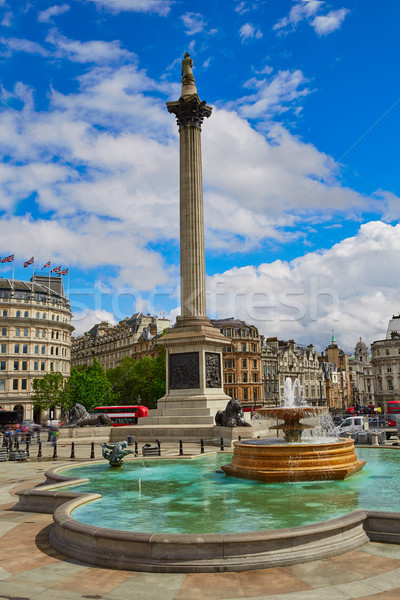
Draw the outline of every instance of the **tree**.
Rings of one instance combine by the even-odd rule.
[[[102,366],[95,357],[93,364],[85,368],[72,368],[71,373],[66,386],[66,392],[70,406],[76,403],[80,403],[90,412],[95,406],[113,404],[113,395],[110,383],[107,377],[106,372]]]
[[[34,378],[32,385],[34,392],[32,398],[34,407],[43,410],[49,410],[53,407],[59,407],[63,413],[71,407],[65,392],[66,384],[66,380],[60,372],[49,372],[41,378]]]
[[[117,367],[107,371],[107,376],[110,382],[117,401],[120,405],[127,404],[137,404],[138,402],[151,408],[156,407],[156,401],[165,394],[166,386],[166,355],[164,347],[160,347],[158,356],[155,359],[147,356],[138,361],[132,357],[125,357]]]

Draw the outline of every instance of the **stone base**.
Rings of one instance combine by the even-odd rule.
[[[221,437],[223,438],[225,447],[230,448],[234,440],[238,440],[239,436],[243,439],[249,439],[253,437],[253,427],[240,427],[232,428],[215,426],[191,425],[186,424],[181,426],[167,425],[169,426],[143,425],[139,425],[131,427],[117,427],[112,429],[111,434],[111,441],[120,441],[125,440],[127,435],[133,435],[138,442],[156,442],[157,439],[161,442],[171,442],[178,443],[180,439],[184,442],[198,443],[199,445],[202,438],[205,444],[219,446],[221,442]]]
[[[91,426],[86,427],[69,427],[65,428],[61,427],[58,434],[58,440],[70,440],[74,441],[83,438],[87,439],[89,438],[93,438],[93,441],[98,441],[98,438],[110,439],[110,433],[113,427],[109,426],[101,426],[97,427]]]

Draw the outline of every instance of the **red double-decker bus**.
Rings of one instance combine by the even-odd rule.
[[[396,427],[397,423],[396,422],[396,418],[394,415],[400,414],[400,401],[398,400],[391,400],[393,401],[388,401],[387,406],[388,426]],[[390,414],[394,416],[394,420],[390,418]]]
[[[136,425],[139,418],[146,417],[148,416],[148,407],[141,405],[128,405],[124,406],[99,406],[92,409],[97,413],[105,413],[112,421],[114,427],[130,425]]]

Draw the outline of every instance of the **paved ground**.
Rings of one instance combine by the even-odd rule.
[[[15,503],[14,491],[33,486],[43,481],[43,472],[57,463],[62,464],[69,463],[70,446],[58,447],[58,461],[51,460],[53,450],[50,444],[43,443],[44,460],[38,461],[32,452],[30,462],[20,463],[6,462],[0,464],[0,599],[29,600],[76,600],[80,599],[117,600],[216,600],[249,598],[253,600],[346,600],[352,598],[360,600],[400,600],[400,547],[396,545],[369,543],[358,550],[334,558],[286,567],[235,573],[195,574],[154,574],[96,568],[67,558],[52,549],[48,541],[48,532],[52,520],[50,515],[17,512],[10,510]],[[75,451],[78,459],[87,460],[90,455],[90,446],[76,445]],[[163,455],[178,455],[179,447],[175,444],[163,446]],[[198,445],[185,445],[184,453],[199,453]],[[95,448],[97,458],[101,453]]]

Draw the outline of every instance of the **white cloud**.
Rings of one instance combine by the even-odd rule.
[[[1,25],[5,27],[9,27],[12,25],[13,21],[13,13],[10,11],[8,11],[4,13],[4,14],[1,21]]]
[[[320,36],[325,35],[339,28],[347,14],[350,12],[348,9],[344,8],[329,12],[325,14],[320,14],[324,9],[326,2],[319,0],[294,0],[294,4],[291,9],[288,16],[281,18],[272,28],[282,34],[288,33],[288,31],[294,31],[302,21],[308,22]]]
[[[86,308],[85,310],[73,312],[72,325],[76,328],[72,336],[76,338],[82,335],[86,332],[90,330],[93,326],[102,322],[107,322],[113,325],[117,324],[113,313],[103,310]],[[73,306],[71,306],[72,310]]]
[[[190,35],[194,35],[203,31],[206,24],[203,18],[203,16],[199,13],[190,12],[180,16],[186,28],[186,34]]]
[[[14,52],[22,52],[30,54],[37,54],[45,57],[49,57],[49,52],[39,44],[36,42],[21,38],[9,38],[1,37],[0,39],[0,55],[5,56],[10,56]]]
[[[308,82],[301,70],[287,71],[279,71],[276,75],[271,78],[258,78],[254,77],[244,83],[244,87],[254,91],[252,94],[243,97],[230,105],[237,108],[240,115],[246,118],[269,120],[273,115],[282,113],[297,106],[297,101],[310,93],[309,89],[303,86]]]
[[[320,349],[324,349],[330,341],[330,331],[334,329],[338,344],[347,352],[351,352],[360,336],[368,343],[385,337],[388,320],[399,311],[398,282],[400,278],[400,225],[393,226],[380,222],[370,222],[361,226],[358,234],[339,243],[328,250],[309,253],[290,262],[280,261],[253,266],[231,269],[221,274],[209,277],[207,283],[209,312],[222,318],[233,315],[258,326],[260,332],[267,336],[277,336],[283,339],[293,338],[303,344],[313,343]]]
[[[242,43],[248,40],[249,39],[259,39],[262,37],[262,33],[259,28],[257,28],[250,23],[246,23],[241,26],[241,27],[239,31],[239,36],[242,42]]]
[[[57,48],[55,56],[59,58],[66,58],[72,61],[82,63],[89,63],[106,64],[118,61],[125,61],[135,59],[134,55],[130,52],[121,48],[119,41],[106,42],[104,41],[93,41],[83,42],[69,39],[59,33],[56,29],[52,29],[47,36],[46,40]]]
[[[45,23],[52,21],[52,17],[60,15],[70,10],[70,6],[66,4],[60,5],[54,5],[43,11],[39,12],[38,17],[38,21]]]
[[[316,32],[321,36],[326,35],[334,31],[340,27],[346,16],[350,11],[347,9],[343,8],[338,10],[329,12],[328,14],[320,16],[316,16],[312,23],[311,23]]]
[[[137,12],[150,13],[154,12],[159,14],[161,16],[166,16],[169,12],[172,4],[172,0],[88,0],[94,2],[100,7],[113,13],[126,12]]]

